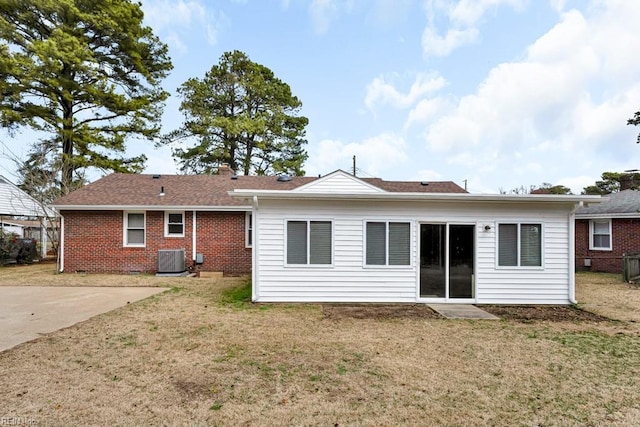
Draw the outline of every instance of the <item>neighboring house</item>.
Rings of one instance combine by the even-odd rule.
[[[43,237],[42,231],[46,230],[45,239],[51,237],[57,240],[57,222],[55,217],[50,219],[40,220],[33,220],[13,219],[5,221],[0,225],[4,230],[6,232],[12,232],[18,236],[18,237],[32,239],[37,241],[41,241]],[[42,228],[46,225],[46,229]]]
[[[244,201],[231,197],[228,192],[239,189],[270,190],[288,191],[319,179],[312,177],[237,176],[227,167],[222,167],[219,175],[158,175],[112,174],[71,193],[55,202],[54,206],[61,216],[60,270],[68,272],[100,272],[119,273],[152,272],[174,272],[197,266],[202,271],[222,272],[226,275],[249,274],[252,267],[252,201]],[[451,182],[390,182],[379,179],[347,179],[343,180],[347,185],[366,186],[376,191],[464,193],[463,189]]]
[[[45,217],[46,215],[42,207],[39,202],[12,183],[6,178],[0,175],[0,220],[3,217]]]
[[[575,302],[574,267],[574,211],[580,203],[599,202],[599,196],[543,195],[500,195],[470,194],[463,191],[449,192],[423,192],[402,188],[393,191],[337,171],[324,177],[302,185],[283,189],[236,187],[231,195],[245,206],[251,206],[253,221],[253,282],[252,299],[259,302],[450,302],[497,304],[567,304]]]
[[[11,234],[16,236],[20,238],[24,238],[24,226],[20,224],[13,220],[6,221],[5,219],[0,222],[0,232],[4,234]]]
[[[640,253],[640,191],[628,189],[605,196],[609,199],[597,205],[579,208],[576,212],[576,269],[604,272],[622,273],[622,258],[625,253]]]
[[[30,237],[24,236],[24,232],[27,227],[23,222],[22,224],[15,218],[38,218],[39,220],[31,223],[30,227],[40,228],[44,229],[46,222],[45,217],[55,215],[50,209],[44,207],[36,200],[28,194],[12,183],[5,176],[0,175],[0,231],[8,232],[17,234],[21,237]],[[42,253],[42,257],[46,257],[47,238],[46,233],[39,233],[38,239],[41,243]]]

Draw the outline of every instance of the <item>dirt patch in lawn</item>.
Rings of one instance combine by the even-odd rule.
[[[423,304],[325,304],[322,307],[323,314],[325,319],[337,320],[342,319],[373,319],[377,320],[396,319],[434,319],[443,318],[438,313]]]
[[[322,304],[323,318],[332,320],[351,319],[370,319],[377,320],[400,319],[442,319],[442,316],[424,304]],[[478,307],[504,320],[521,322],[525,323],[546,321],[551,322],[610,322],[609,318],[570,306],[511,306],[489,305],[479,305]]]
[[[480,308],[505,320],[522,322],[526,323],[536,321],[565,322],[608,322],[612,319],[570,306],[509,306],[487,305],[479,305]]]

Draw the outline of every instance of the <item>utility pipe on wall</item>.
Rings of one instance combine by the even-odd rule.
[[[197,228],[196,216],[196,212],[194,209],[192,216],[192,259],[195,264],[197,251],[196,248],[196,239],[197,233],[196,226]]]

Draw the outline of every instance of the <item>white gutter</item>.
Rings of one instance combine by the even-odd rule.
[[[58,257],[58,272],[60,273],[64,272],[64,228],[65,230],[64,216],[60,214],[60,223],[59,240]]]
[[[259,287],[259,283],[258,276],[259,276],[257,259],[258,247],[258,241],[256,237],[258,236],[257,228],[258,220],[258,197],[254,195],[253,199],[252,220],[252,302],[257,302],[259,293],[258,291]]]
[[[246,200],[247,202],[255,196],[265,199],[294,200],[304,200],[308,199],[317,200],[379,200],[428,201],[463,202],[475,201],[480,202],[521,203],[538,203],[542,202],[549,203],[568,204],[583,203],[587,204],[598,203],[607,200],[597,196],[581,195],[577,196],[563,195],[506,195],[459,193],[423,193],[401,192],[353,193],[346,193],[304,192],[285,190],[257,190],[237,189],[227,193],[232,197]]]
[[[196,259],[196,238],[197,232],[196,228],[197,228],[196,214],[197,210],[193,210],[192,217],[192,259],[195,263]]]
[[[599,219],[597,218],[606,219],[636,219],[640,217],[640,212],[635,213],[612,213],[590,214],[576,214],[576,219]]]
[[[47,224],[46,226],[47,219],[45,218],[40,218],[40,230],[41,236],[40,240],[41,244],[41,257],[42,259],[46,258],[47,252],[47,246],[48,242],[47,233]]]
[[[569,290],[569,301],[573,304],[578,304],[575,294],[576,287],[575,286],[575,212],[583,205],[582,201],[574,206],[568,215],[569,245],[568,249],[569,272],[568,270]]]

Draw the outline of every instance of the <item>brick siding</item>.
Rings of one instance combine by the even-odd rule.
[[[640,252],[640,219],[612,219],[612,251],[593,250],[589,250],[589,220],[581,219],[576,220],[575,233],[576,242],[575,246],[576,262],[576,270],[585,270],[597,272],[622,273],[622,258],[624,253],[636,253]],[[591,259],[591,267],[584,267],[584,259]]]
[[[146,211],[146,247],[123,247],[123,211],[61,211],[64,218],[64,272],[117,273],[141,272],[155,273],[157,269],[157,254],[159,249],[186,249],[187,266],[193,266],[192,229],[192,211],[186,211],[184,217],[185,237],[164,237],[164,211]],[[220,271],[227,275],[239,275],[251,273],[251,249],[245,247],[245,212],[196,212],[197,225],[196,252],[204,254],[204,263],[197,268],[202,271]]]

